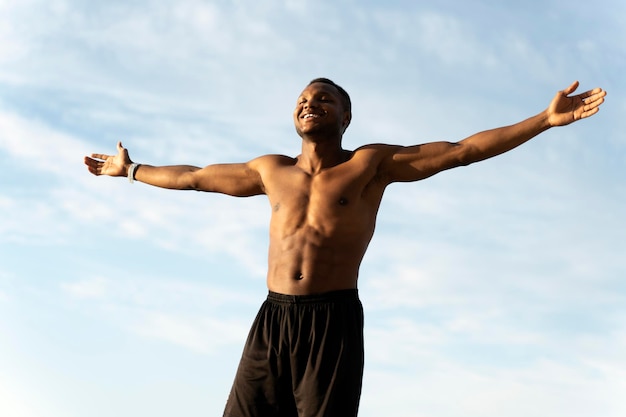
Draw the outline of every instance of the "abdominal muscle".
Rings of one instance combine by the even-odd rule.
[[[322,236],[316,231],[309,227],[304,227],[288,237],[270,236],[267,284],[270,291],[284,294],[297,295],[318,294],[331,291],[356,288],[360,264],[370,237],[358,237],[351,233],[335,234],[328,236]]]
[[[376,173],[374,156],[371,152],[360,157],[355,153],[351,160],[313,175],[306,173],[296,166],[274,167],[264,179],[267,194],[272,208],[268,262],[267,284],[270,291],[293,295],[318,294],[331,291],[356,288],[360,264],[374,232],[376,215],[384,187],[377,183],[371,183]]]

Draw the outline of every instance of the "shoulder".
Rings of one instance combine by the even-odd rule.
[[[402,147],[397,145],[378,143],[362,145],[354,150],[350,159],[352,166],[366,175],[370,175],[372,180],[377,180],[382,183],[384,182],[384,171],[383,167],[387,165],[387,161],[393,159],[393,157]]]
[[[402,147],[398,145],[387,144],[381,143],[373,143],[371,144],[367,144],[360,147],[354,150],[355,155],[359,154],[378,155],[386,155],[396,152]]]
[[[293,166],[297,162],[296,158],[291,157],[283,155],[275,154],[267,154],[253,159],[247,163],[250,168],[260,172],[265,171],[277,169],[282,167]]]
[[[268,155],[263,155],[253,159],[248,163],[251,164],[276,165],[291,165],[295,164],[297,158],[290,157],[285,155],[275,154],[266,154]]]
[[[400,150],[403,146],[389,144],[379,143],[373,143],[364,145],[358,148],[353,151],[353,159],[364,159],[370,162],[379,162],[379,163],[392,156]]]

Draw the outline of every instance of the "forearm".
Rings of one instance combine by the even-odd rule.
[[[262,194],[264,191],[259,173],[244,163],[233,163],[229,164],[213,164],[203,168],[187,165],[163,166],[137,165],[132,179],[151,185],[163,188],[179,190],[193,190],[226,194],[241,197]],[[129,164],[126,170],[128,176]]]
[[[193,174],[201,168],[187,165],[165,166],[161,166],[157,167],[143,164],[139,164],[135,169],[133,179],[153,186],[170,189],[187,190],[195,188],[194,178]],[[126,173],[130,168],[130,164],[126,166]]]
[[[521,122],[511,125],[485,131],[475,134],[459,142],[465,150],[464,155],[464,164],[468,164],[490,158],[506,152],[517,147],[550,128],[547,110],[540,113]]]

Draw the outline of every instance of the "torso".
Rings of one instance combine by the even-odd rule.
[[[381,152],[375,147],[367,147],[353,152],[347,161],[315,174],[308,174],[298,166],[297,159],[281,156],[266,156],[262,162],[260,172],[272,209],[271,217],[267,283],[269,290],[285,294],[316,294],[335,290],[356,288],[360,263],[374,232],[376,216],[386,183],[379,178],[377,171]]]

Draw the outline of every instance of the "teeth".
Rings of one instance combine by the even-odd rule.
[[[311,118],[316,118],[320,116],[316,114],[307,114],[302,118],[306,119]]]

